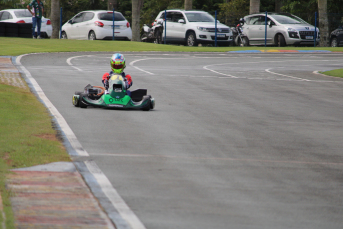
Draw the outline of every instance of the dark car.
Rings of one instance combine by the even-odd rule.
[[[342,26],[339,26],[338,28],[331,32],[330,37],[330,46],[333,47],[343,46],[343,30]]]

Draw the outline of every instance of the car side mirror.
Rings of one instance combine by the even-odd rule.
[[[178,22],[179,23],[185,24],[185,20],[183,19],[179,19]]]
[[[220,23],[219,19],[218,21],[217,19],[217,23]]]
[[[73,24],[73,21],[71,20],[68,21],[69,24]]]
[[[273,24],[271,23],[273,22],[269,21],[267,23],[269,26],[271,28]]]

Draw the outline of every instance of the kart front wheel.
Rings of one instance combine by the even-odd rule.
[[[72,101],[72,102],[75,107],[79,107],[80,105],[80,99],[79,98],[81,97],[79,97],[82,92],[78,92],[76,91],[73,96]]]

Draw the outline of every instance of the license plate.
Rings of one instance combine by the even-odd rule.
[[[305,39],[313,39],[313,36],[306,36]]]
[[[217,34],[217,37],[225,37],[225,34]]]
[[[120,27],[120,25],[115,25],[114,27],[115,29],[119,29]],[[113,25],[110,26],[113,28]]]

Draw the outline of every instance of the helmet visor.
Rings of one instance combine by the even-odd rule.
[[[122,64],[112,64],[112,68],[115,69],[121,69],[125,66]]]

